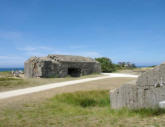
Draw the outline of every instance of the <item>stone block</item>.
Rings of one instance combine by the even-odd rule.
[[[110,95],[111,107],[114,109],[118,109],[126,107],[130,109],[152,108],[158,108],[163,105],[161,102],[165,100],[165,64],[161,64],[160,66],[155,67],[155,68],[144,73],[138,78],[136,83],[131,83],[124,85],[117,89],[111,92],[110,91]]]

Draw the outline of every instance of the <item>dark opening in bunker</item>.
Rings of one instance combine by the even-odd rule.
[[[79,68],[68,68],[68,75],[70,75],[72,77],[80,77],[81,71],[81,69]]]

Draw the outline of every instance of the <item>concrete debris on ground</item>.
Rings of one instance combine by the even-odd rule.
[[[163,102],[165,99],[165,63],[158,66],[157,66],[151,70],[149,70],[140,75],[136,82],[135,81],[131,83],[126,84],[119,88],[110,92],[111,108],[116,109],[120,109],[126,107],[130,109],[134,109],[151,108],[162,108],[164,104],[160,103]],[[162,106],[159,106],[160,105]]]

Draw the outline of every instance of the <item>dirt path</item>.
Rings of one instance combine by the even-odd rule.
[[[110,78],[121,77],[137,77],[137,75],[122,74],[112,73],[104,73],[105,76],[100,77],[90,78],[83,79],[72,81],[68,81],[59,83],[55,83],[39,86],[28,88],[16,90],[9,91],[5,92],[1,92],[0,95],[0,99],[4,99],[13,97],[22,95],[29,94],[37,92],[39,92],[52,89],[55,88],[61,87],[65,86],[76,85],[80,83],[84,83],[86,82],[99,80],[104,79]]]

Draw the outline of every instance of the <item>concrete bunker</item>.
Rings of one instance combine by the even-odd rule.
[[[68,68],[68,75],[72,77],[80,77],[81,73],[81,69],[79,68]]]
[[[94,59],[87,57],[78,56],[64,55],[49,55],[45,57],[32,57],[30,58],[24,63],[25,77],[29,78],[40,77],[46,78],[53,77],[67,77],[65,76],[77,77],[94,73],[101,73],[101,67],[99,62],[98,62]]]

